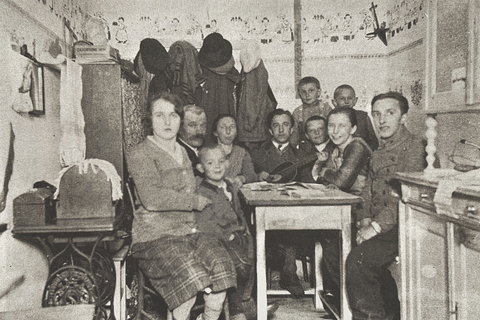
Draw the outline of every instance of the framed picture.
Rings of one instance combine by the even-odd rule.
[[[18,93],[15,94],[12,103],[12,108],[19,113],[27,113],[34,116],[45,115],[45,101],[44,97],[45,93],[44,82],[44,67],[40,64],[30,59],[19,54],[14,54],[15,58],[13,62],[14,72],[13,74],[15,87],[18,88]]]

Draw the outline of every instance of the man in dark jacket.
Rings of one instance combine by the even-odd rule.
[[[305,156],[301,151],[296,149],[289,143],[290,137],[293,132],[294,119],[290,112],[282,109],[276,109],[269,114],[266,122],[268,126],[271,139],[265,142],[258,148],[251,150],[251,155],[255,170],[259,175],[260,181],[269,181],[273,178],[270,174],[276,168],[286,162],[296,163]],[[269,242],[275,242],[281,246],[280,251],[284,257],[283,269],[281,273],[280,285],[295,296],[299,297],[304,295],[304,291],[300,283],[296,273],[296,247],[300,242],[301,235],[293,237],[285,240],[285,232],[279,233],[273,231],[269,231],[270,237]]]
[[[370,320],[399,319],[399,305],[395,281],[387,268],[395,259],[398,254],[398,203],[401,198],[400,185],[394,176],[396,172],[418,172],[423,170],[425,166],[425,150],[423,141],[409,132],[404,125],[409,107],[407,99],[397,92],[389,92],[374,97],[372,101],[372,116],[374,124],[380,136],[380,147],[372,153],[371,163],[366,186],[362,195],[364,202],[363,210],[357,211],[357,225],[359,229],[356,238],[358,246],[352,249],[348,256],[346,264],[346,283],[348,297],[354,320]]]

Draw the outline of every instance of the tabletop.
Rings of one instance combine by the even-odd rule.
[[[79,220],[67,222],[66,221],[62,222],[60,221],[56,224],[51,224],[27,226],[14,226],[12,233],[16,235],[45,235],[54,234],[77,235],[84,233],[111,233],[116,230],[117,227],[120,222],[118,218],[113,217],[109,218],[102,218],[82,219],[80,224]]]
[[[323,185],[311,183],[300,183],[298,182],[282,184],[276,184],[262,182],[258,183],[245,184],[239,191],[248,205],[257,206],[294,206],[317,205],[349,205],[362,202],[361,197],[349,194],[337,189],[328,189]]]

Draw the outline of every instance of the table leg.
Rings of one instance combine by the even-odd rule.
[[[348,302],[346,288],[346,278],[345,265],[347,257],[351,249],[351,207],[347,205],[342,211],[342,229],[341,234],[342,238],[341,255],[340,271],[341,279],[340,277],[341,293],[341,311],[343,320],[352,320],[352,315],[348,305]]]
[[[255,210],[256,240],[256,247],[257,269],[257,320],[267,320],[267,294],[266,271],[265,237],[265,208],[261,207],[257,207]]]
[[[322,290],[321,286],[322,280],[320,262],[321,264],[322,251],[322,247],[320,242],[319,241],[315,241],[314,258],[314,263],[312,264],[315,269],[315,273],[314,294],[314,305],[315,309],[322,309],[323,305],[320,298],[320,291]]]
[[[117,320],[121,320],[125,319],[120,315],[123,311],[121,302],[122,298],[122,273],[121,275],[122,268],[121,263],[122,265],[122,261],[115,261],[114,259],[114,264],[116,276],[116,280],[114,297],[113,302],[115,319]]]

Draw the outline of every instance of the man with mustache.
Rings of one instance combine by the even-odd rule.
[[[184,116],[177,138],[177,142],[185,148],[193,168],[195,176],[203,177],[203,174],[196,169],[196,167],[199,162],[198,155],[198,151],[204,142],[207,129],[207,121],[206,114],[203,108],[195,105],[186,105],[183,110],[184,112]]]

